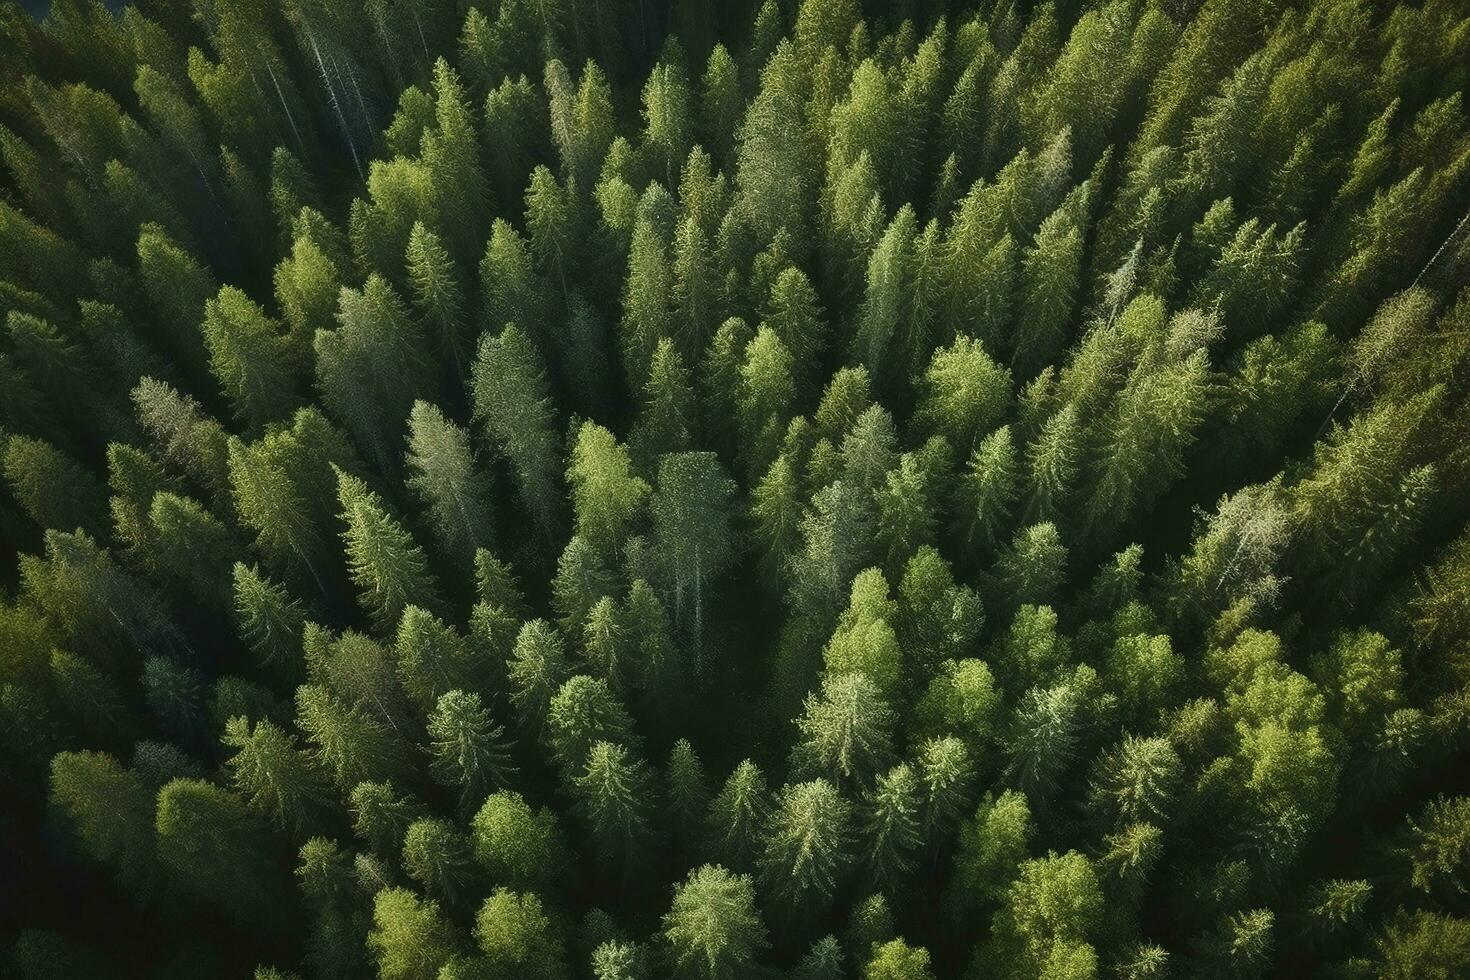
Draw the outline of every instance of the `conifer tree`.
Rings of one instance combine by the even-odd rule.
[[[767,934],[756,905],[755,892],[750,876],[734,875],[719,865],[705,865],[693,871],[675,892],[670,909],[663,918],[663,932],[679,975],[710,980],[738,977],[754,967],[755,958],[767,947]]]
[[[0,974],[361,977],[420,980],[1004,977],[1460,976],[1470,972],[1466,860],[1470,809],[1453,784],[1470,707],[1470,536],[1463,532],[1470,479],[1470,154],[1464,4],[1192,0],[1043,3],[680,2],[307,0],[113,4],[55,0],[44,17],[0,13],[0,553],[0,770],[6,774],[4,867],[27,902],[5,904]],[[1332,877],[1315,873],[1324,845],[1368,826],[1399,827],[1375,847],[1335,846]],[[98,924],[121,901],[150,935]]]
[[[1025,513],[1028,519],[1055,521],[1064,515],[1064,509],[1075,486],[1081,462],[1080,425],[1077,414],[1071,405],[1066,405],[1049,419],[1026,450],[1030,491]]]
[[[408,826],[422,811],[421,806],[408,798],[400,796],[392,783],[385,781],[378,782],[364,781],[353,786],[348,796],[354,819],[354,832],[380,855],[396,855],[400,852],[403,838]]]
[[[433,385],[424,354],[426,347],[421,334],[392,285],[379,275],[370,275],[361,290],[344,288],[340,294],[336,329],[319,328],[313,338],[316,355],[316,382],[325,405],[367,454],[381,473],[397,478],[399,472],[399,451],[412,404],[418,399],[431,396]]]
[[[703,765],[688,740],[680,738],[671,749],[666,769],[667,807],[676,836],[686,845],[699,838],[699,827],[705,816],[711,800]]]
[[[729,504],[735,488],[712,452],[668,454],[661,460],[652,505],[655,538],[671,579],[674,616],[689,622],[697,642],[702,633],[704,600],[711,581],[725,563],[732,547]]]
[[[593,745],[599,742],[615,742],[623,746],[636,746],[639,740],[634,736],[632,719],[603,679],[577,675],[568,679],[560,688],[549,704],[547,720],[547,739],[553,755],[565,773],[575,776],[579,774]]]
[[[302,403],[301,391],[305,373],[302,353],[278,322],[267,317],[262,308],[237,288],[226,286],[214,297],[205,302],[201,331],[209,356],[211,370],[228,397],[238,418],[248,426],[259,429],[269,422],[282,420]]]
[[[478,550],[491,542],[492,512],[486,477],[470,445],[468,433],[448,419],[438,407],[416,400],[409,416],[409,431],[406,461],[408,476],[405,482],[428,509],[431,524],[442,552],[467,566]]]
[[[466,358],[465,328],[467,315],[466,303],[451,256],[437,236],[420,222],[415,222],[409,237],[406,262],[414,305],[425,324],[425,332],[433,338],[438,352],[453,364],[456,375],[463,377]]]
[[[741,762],[726,780],[720,791],[711,801],[706,821],[711,848],[722,860],[737,868],[752,867],[771,805],[764,775],[756,764],[747,759]]]
[[[252,724],[249,719],[237,716],[227,723],[222,743],[236,752],[228,763],[234,788],[246,797],[253,806],[266,812],[277,825],[299,834],[315,824],[328,800],[327,781],[310,757],[295,745],[295,738],[264,718]]]
[[[583,422],[572,448],[567,478],[572,498],[576,533],[604,555],[615,554],[636,521],[649,491],[647,483],[633,473],[628,449],[619,445],[610,431],[592,422]]]
[[[795,396],[792,357],[774,330],[764,324],[746,347],[745,360],[741,367],[737,399],[740,441],[745,450],[747,472],[752,475],[764,472],[776,456],[780,440],[786,429]]]
[[[879,776],[874,786],[866,795],[863,835],[867,874],[874,883],[883,886],[900,886],[915,867],[915,856],[922,842],[922,787],[912,768],[906,764],[898,764]]]
[[[96,535],[103,529],[103,517],[107,510],[105,494],[94,476],[76,460],[44,441],[12,433],[5,439],[0,457],[0,465],[11,494],[39,528],[63,531],[83,530]]]
[[[642,389],[641,408],[630,437],[630,449],[645,471],[656,472],[658,459],[667,454],[687,451],[693,447],[698,428],[693,385],[689,372],[674,343],[663,337],[655,346],[649,366],[647,380]]]
[[[373,902],[373,925],[366,942],[376,959],[380,977],[405,980],[437,975],[459,946],[459,938],[453,926],[444,916],[437,901],[420,899],[411,889],[391,886],[378,892]]]
[[[431,754],[430,773],[442,785],[460,789],[462,808],[474,808],[488,793],[491,786],[505,784],[515,768],[511,761],[502,726],[496,725],[476,694],[450,690],[440,696],[426,726]]]
[[[272,858],[273,845],[265,830],[238,797],[203,780],[175,779],[159,790],[156,819],[158,858],[184,892],[208,904],[215,904],[242,922],[268,927],[278,922],[287,889]]]
[[[539,619],[527,622],[520,630],[508,669],[511,698],[520,713],[522,724],[538,729],[545,721],[550,703],[569,671],[562,637],[551,624]]]
[[[548,540],[560,523],[555,502],[559,495],[559,440],[555,433],[546,379],[539,358],[527,339],[511,324],[498,335],[482,335],[473,374],[473,391],[476,420],[483,424],[494,447],[508,459],[516,478],[522,502]]]
[[[403,863],[408,874],[431,894],[451,906],[470,883],[472,874],[468,840],[450,821],[427,818],[416,820],[407,827],[404,840]]]
[[[424,554],[403,526],[388,513],[383,500],[362,481],[338,469],[338,498],[342,508],[341,517],[346,528],[343,537],[350,574],[359,591],[359,600],[380,628],[387,629],[397,622],[407,606],[414,605],[431,608],[437,605],[436,590]]]
[[[554,883],[566,869],[569,857],[554,815],[548,808],[533,810],[520,794],[509,790],[499,790],[486,798],[471,822],[471,833],[475,859],[493,880],[506,882],[512,888],[546,888]]]
[[[296,691],[297,724],[314,746],[319,761],[334,777],[339,788],[345,792],[363,782],[388,779],[402,772],[406,764],[407,747],[392,730],[360,708],[346,703],[332,693],[317,685],[302,685]]]
[[[797,722],[802,738],[793,752],[793,767],[804,774],[825,776],[842,785],[866,785],[892,753],[893,716],[872,680],[859,670],[824,678],[820,696],[808,696],[804,714]]]
[[[232,532],[212,513],[193,499],[164,491],[154,494],[147,516],[151,527],[146,559],[163,577],[208,605],[227,606],[231,590],[232,568],[241,549]]]
[[[872,957],[865,966],[863,975],[866,980],[933,980],[934,975],[930,968],[930,956],[928,950],[922,947],[913,947],[901,939],[893,939],[880,946],[875,946]]]
[[[230,477],[228,463],[228,437],[220,424],[205,413],[197,402],[163,382],[153,378],[143,378],[132,391],[132,399],[139,422],[157,444],[160,454],[208,492],[217,505],[230,500]]]
[[[808,782],[787,785],[783,790],[767,822],[766,841],[760,864],[761,882],[777,906],[797,914],[813,912],[825,907],[833,898],[850,864],[851,807],[830,782],[819,779]]]
[[[652,844],[653,830],[649,805],[653,800],[652,777],[646,763],[632,755],[626,747],[607,741],[598,741],[589,748],[582,771],[575,782],[578,807],[590,827],[602,863],[611,870],[627,875],[636,869]]]
[[[118,881],[140,899],[149,896],[159,886],[159,868],[155,861],[154,797],[137,772],[123,767],[114,757],[102,752],[58,752],[50,763],[50,800],[63,815],[83,854],[110,866]]]
[[[481,332],[494,335],[513,322],[524,324],[534,332],[550,313],[540,277],[534,266],[528,243],[516,229],[503,218],[497,218],[492,225],[485,252],[479,264],[480,307],[479,322]]]

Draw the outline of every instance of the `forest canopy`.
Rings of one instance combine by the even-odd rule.
[[[0,9],[0,974],[22,978],[501,980],[1161,980],[1166,977],[1470,977],[1470,11],[1461,0],[196,0],[54,0],[44,20]]]

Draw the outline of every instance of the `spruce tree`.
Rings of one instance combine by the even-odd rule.
[[[470,444],[468,433],[448,419],[439,408],[422,401],[415,401],[409,417],[409,432],[406,459],[408,474],[406,482],[428,509],[431,525],[442,551],[467,567],[477,550],[490,544],[492,531],[492,510],[486,475]]]
[[[343,535],[349,571],[359,591],[359,600],[380,628],[387,629],[397,622],[407,606],[414,605],[431,608],[437,605],[436,590],[424,554],[405,528],[387,511],[383,500],[362,481],[338,469],[338,497],[342,508],[341,517],[346,529]]]
[[[756,906],[755,891],[750,876],[733,874],[718,865],[705,865],[693,871],[675,892],[670,909],[663,918],[663,932],[679,975],[710,980],[740,976],[753,967],[755,959],[767,946],[767,933]]]
[[[783,790],[767,822],[765,848],[759,862],[762,884],[777,906],[795,914],[811,913],[826,907],[832,900],[851,863],[851,806],[828,781],[818,779],[808,782],[787,785]]]

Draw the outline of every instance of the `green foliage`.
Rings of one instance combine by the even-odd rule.
[[[0,742],[8,902],[0,935],[0,974],[527,979],[753,978],[1460,976],[1470,971],[1465,760],[1470,711],[1470,243],[1470,52],[1464,3],[1204,0],[951,4],[366,0],[150,0],[129,6],[56,0],[39,21],[14,8],[0,22]]]
[[[346,528],[343,536],[349,572],[359,591],[360,601],[381,629],[397,622],[407,606],[436,606],[435,589],[424,554],[403,526],[388,513],[382,499],[362,481],[338,469],[338,498],[342,508],[341,516]]]
[[[663,933],[670,950],[678,975],[713,980],[743,976],[753,967],[755,959],[767,946],[767,933],[756,906],[755,892],[750,876],[732,874],[719,865],[705,865],[689,873],[689,878],[676,889],[670,909],[663,918]]]

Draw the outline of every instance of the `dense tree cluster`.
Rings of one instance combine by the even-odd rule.
[[[380,977],[386,980],[934,980],[1301,976],[1449,978],[1470,972],[1470,14],[1460,0],[899,0],[139,0],[115,14],[98,0],[54,0],[44,21],[0,9],[0,974],[25,978]]]

